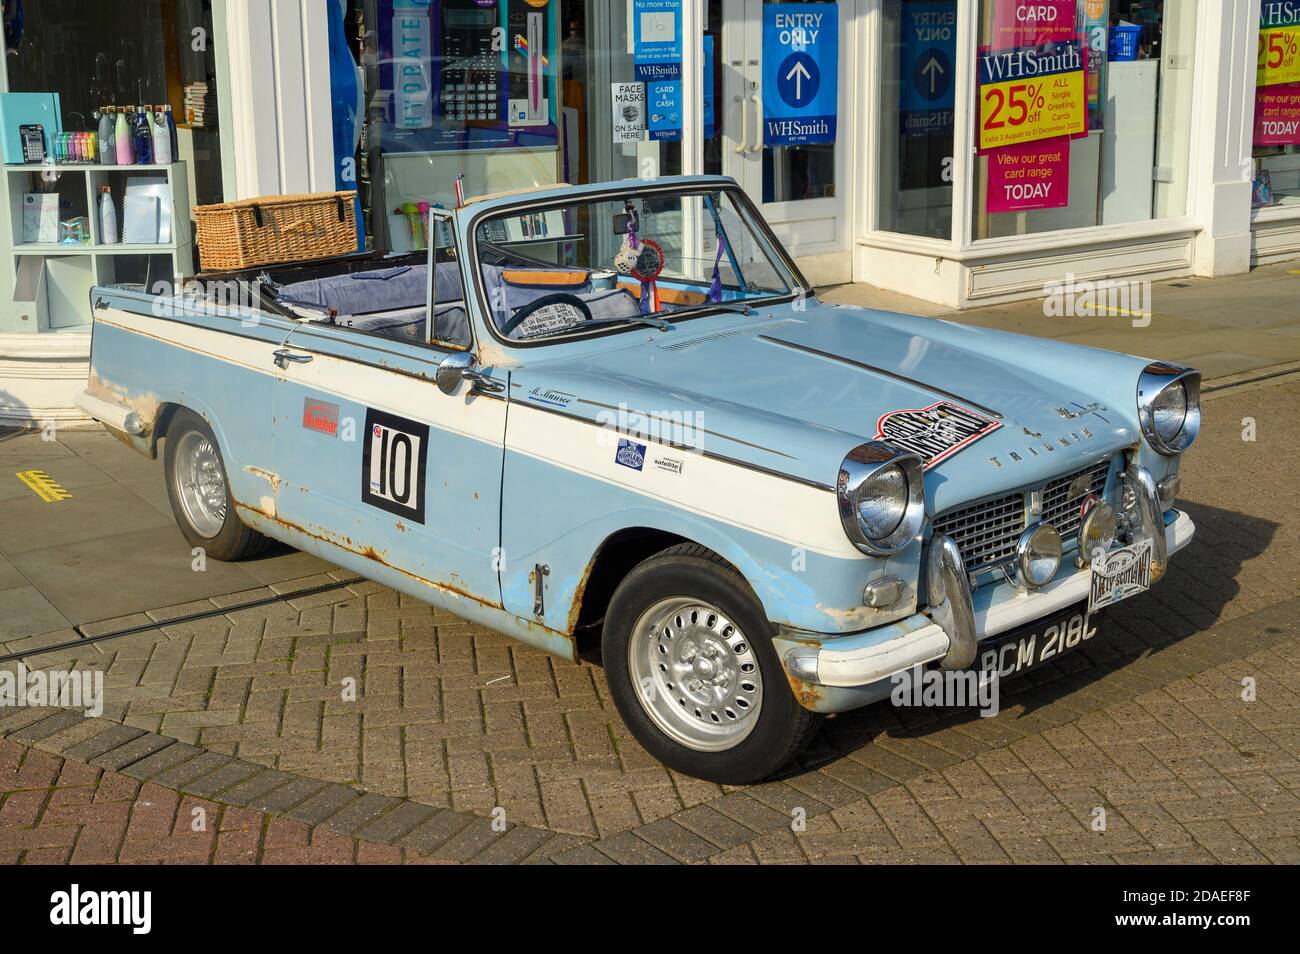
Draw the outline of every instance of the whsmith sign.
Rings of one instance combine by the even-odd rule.
[[[767,146],[785,146],[835,142],[836,137],[838,68],[838,4],[776,4],[763,6],[763,30],[762,65],[764,141]]]

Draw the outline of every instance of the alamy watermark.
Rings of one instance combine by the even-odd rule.
[[[995,716],[999,713],[999,673],[995,670],[953,670],[927,669],[919,664],[892,675],[890,700],[893,705],[900,708],[975,707],[983,719]]]
[[[602,429],[598,437],[602,446],[615,446],[621,434],[630,434],[673,447],[698,452],[704,448],[704,437],[703,412],[684,410],[667,410],[643,412],[631,409],[625,404],[621,404],[616,408],[601,410],[597,415],[597,421]]]
[[[15,670],[0,670],[0,709],[12,707],[36,707],[55,706],[71,709],[80,709],[87,717],[99,717],[103,711],[103,672],[99,670],[30,670],[20,660]]]
[[[1074,273],[1068,273],[1063,281],[1050,281],[1044,284],[1043,312],[1046,317],[1112,317],[1129,318],[1133,327],[1149,327],[1152,318],[1151,303],[1151,281],[1111,279],[1076,281]]]

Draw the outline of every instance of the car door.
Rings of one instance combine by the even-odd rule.
[[[303,324],[292,332],[285,346],[287,366],[276,393],[277,519],[321,542],[399,571],[422,597],[453,609],[466,596],[492,606],[501,605],[496,555],[500,537],[499,515],[506,409],[505,396],[481,392],[464,383],[451,395],[442,393],[434,382],[439,362],[462,349],[446,345],[403,341],[372,332],[324,324]],[[462,287],[458,267],[450,257],[441,264],[456,270],[455,286]]]

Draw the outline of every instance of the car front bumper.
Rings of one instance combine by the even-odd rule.
[[[859,633],[827,638],[783,628],[773,640],[795,694],[806,709],[827,713],[847,711],[888,697],[893,676],[918,665],[924,665],[948,658],[952,641],[945,628],[922,612],[898,622]],[[1092,572],[1087,568],[1070,572],[1063,569],[1055,580],[1037,591],[1025,592],[1010,584],[981,587],[973,596],[974,625],[978,640],[983,641],[1088,600]],[[1185,512],[1171,510],[1164,514],[1164,532],[1168,556],[1190,544],[1196,527]]]

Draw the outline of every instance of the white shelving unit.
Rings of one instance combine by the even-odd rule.
[[[167,165],[32,164],[3,166],[3,208],[8,210],[9,247],[0,266],[0,333],[61,331],[88,327],[91,321],[90,290],[96,285],[164,279],[174,281],[194,274],[190,224],[191,208],[186,164],[180,161]],[[169,198],[172,242],[157,244],[104,244],[99,228],[98,199],[102,185],[111,187],[120,226],[123,221],[123,201],[128,178],[165,176]],[[71,208],[71,215],[85,215],[90,223],[92,241],[82,244],[24,243],[23,196],[30,192],[48,191],[51,183]]]

